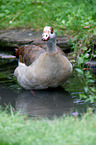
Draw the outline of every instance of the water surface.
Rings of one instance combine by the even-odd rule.
[[[4,109],[7,105],[11,104],[13,108],[17,111],[18,110],[22,112],[22,114],[26,114],[30,116],[46,117],[50,118],[54,116],[58,116],[57,117],[64,115],[62,114],[67,114],[71,115],[72,113],[72,112],[76,111],[80,112],[80,113],[85,111],[90,104],[84,103],[85,102],[79,99],[78,98],[79,93],[82,93],[83,89],[83,87],[80,81],[81,78],[77,76],[76,72],[73,72],[72,76],[68,80],[64,85],[64,88],[60,87],[53,89],[42,90],[34,91],[27,91],[20,87],[14,77],[14,71],[18,64],[17,60],[15,59],[1,59],[0,57],[0,104]],[[2,54],[0,55],[5,55],[3,54]]]

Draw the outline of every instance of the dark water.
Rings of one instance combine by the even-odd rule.
[[[17,111],[18,110],[22,112],[22,114],[26,114],[30,116],[46,117],[50,118],[54,116],[58,116],[57,117],[64,115],[62,114],[72,114],[72,112],[77,111],[80,113],[86,111],[87,107],[93,104],[89,104],[85,103],[79,99],[78,98],[78,94],[83,92],[82,91],[84,86],[83,87],[79,80],[83,78],[81,78],[77,76],[76,72],[73,72],[73,74],[68,81],[64,84],[64,88],[60,87],[54,89],[50,89],[38,91],[27,91],[21,88],[18,84],[13,74],[15,69],[16,68],[18,63],[17,60],[13,59],[1,59],[0,57],[0,104],[4,109],[7,105],[11,104],[13,108]]]

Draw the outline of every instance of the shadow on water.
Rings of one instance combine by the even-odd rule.
[[[72,75],[70,79],[67,82],[65,86],[65,91],[64,89],[60,87],[53,89],[42,90],[34,91],[27,91],[21,88],[17,83],[15,79],[13,74],[14,72],[14,70],[17,66],[17,61],[12,59],[0,59],[0,105],[4,108],[6,107],[4,106],[11,104],[14,109],[21,111],[24,115],[26,114],[30,116],[46,117],[50,118],[54,116],[58,116],[57,117],[64,115],[62,114],[73,114],[71,113],[75,110],[77,110],[80,112],[84,112],[89,104],[85,103],[78,99],[78,94],[82,92],[82,90],[83,86],[81,86],[78,78],[77,77],[76,73]]]

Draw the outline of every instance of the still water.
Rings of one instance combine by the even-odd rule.
[[[17,60],[15,59],[5,59],[0,58],[0,105],[4,108],[9,105],[11,104],[11,106],[17,111],[21,111],[23,115],[24,114],[35,117],[45,117],[52,118],[53,116],[57,116],[57,117],[67,114],[71,115],[73,113],[71,112],[77,111],[80,113],[86,111],[87,107],[93,104],[88,104],[83,101],[79,99],[78,98],[79,93],[82,93],[83,87],[80,81],[81,78],[77,76],[76,72],[73,72],[73,73],[69,80],[64,84],[64,88],[60,87],[53,89],[42,90],[34,91],[27,91],[20,87],[14,77],[14,71],[18,64]],[[0,54],[3,55],[5,54]]]

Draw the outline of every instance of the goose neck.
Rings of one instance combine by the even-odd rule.
[[[56,52],[57,51],[56,44],[56,40],[55,39],[51,39],[47,41],[47,52]]]

